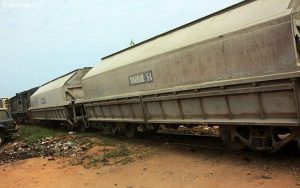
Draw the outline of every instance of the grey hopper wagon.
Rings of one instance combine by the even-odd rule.
[[[49,121],[55,121],[59,123],[63,123],[71,128],[78,126],[83,120],[83,110],[81,106],[77,106],[74,104],[75,100],[82,99],[84,96],[82,86],[82,79],[85,74],[92,68],[88,68],[78,69],[58,78],[47,83],[40,87],[30,98],[31,102],[31,106],[30,110],[32,113],[34,121],[35,120],[46,122]]]
[[[244,1],[238,4],[165,33],[106,57],[83,78],[83,86],[85,94],[85,100],[81,101],[84,105],[89,123],[96,124],[114,123],[117,125],[126,123],[127,126],[142,125],[149,127],[155,127],[161,124],[175,126],[182,124],[195,125],[204,124],[220,126],[221,134],[225,144],[232,148],[238,149],[247,146],[254,150],[263,150],[275,152],[291,141],[299,142],[300,94],[299,86],[300,68],[299,56],[300,52],[300,23],[300,0],[255,0],[253,1]]]

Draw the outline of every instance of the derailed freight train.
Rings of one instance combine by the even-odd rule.
[[[79,118],[82,126],[104,127],[114,132],[125,132],[127,136],[132,136],[138,127],[144,130],[155,131],[161,124],[172,128],[184,124],[189,126],[202,124],[219,125],[222,139],[227,146],[236,149],[247,147],[253,150],[261,150],[275,152],[291,141],[300,144],[300,91],[299,87],[300,67],[300,12],[300,0],[254,0],[243,2],[160,35],[106,57],[82,78],[83,97],[78,98],[74,97],[73,113],[69,110],[68,121],[73,125]],[[56,101],[57,96],[54,94],[38,98],[31,96],[32,104],[39,104],[32,109],[36,119],[45,119],[50,120],[50,114],[55,112],[48,113],[36,109],[45,106],[44,111],[55,109],[63,105],[54,103],[48,108],[47,104]]]

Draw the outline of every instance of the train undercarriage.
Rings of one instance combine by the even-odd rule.
[[[273,153],[277,152],[285,146],[289,144],[293,144],[299,148],[300,148],[300,128],[296,127],[285,127],[251,126],[220,126],[198,125],[160,125],[131,124],[117,123],[97,123],[94,122],[90,123],[90,127],[96,128],[108,134],[115,135],[123,135],[128,138],[132,138],[136,136],[140,132],[144,132],[153,134],[157,132],[171,134],[191,135],[202,136],[208,136],[219,137],[223,142],[225,146],[231,150],[243,150],[248,148],[253,151],[259,151]]]

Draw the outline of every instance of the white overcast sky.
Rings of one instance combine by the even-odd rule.
[[[242,0],[112,0],[108,1],[104,0],[0,0],[0,63],[1,67],[0,78],[0,97],[12,97],[15,93],[35,87],[75,69],[88,66],[94,66],[99,63],[101,58],[115,52],[128,47],[131,39],[137,43],[224,8],[241,1]]]

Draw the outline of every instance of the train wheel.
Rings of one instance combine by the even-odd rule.
[[[125,130],[125,134],[127,138],[134,138],[136,136],[137,132],[137,126],[133,125],[126,125]]]
[[[115,135],[124,135],[125,127],[125,125],[123,124],[115,124],[117,125],[112,125],[112,134]]]
[[[220,135],[225,146],[231,150],[238,151],[246,149],[247,147],[241,140],[232,136],[233,135],[232,131],[234,130],[226,129],[222,129],[221,127],[220,131]]]

